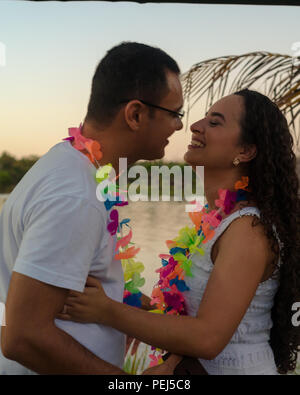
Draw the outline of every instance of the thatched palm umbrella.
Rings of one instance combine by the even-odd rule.
[[[188,113],[201,98],[206,98],[206,111],[218,99],[235,91],[246,88],[258,90],[265,94],[272,100],[277,103],[280,108],[287,117],[292,132],[294,136],[295,148],[299,146],[300,134],[299,130],[300,118],[300,59],[287,55],[277,54],[266,52],[254,52],[235,56],[224,56],[203,61],[195,65],[187,72],[183,74],[182,79],[184,91],[184,95],[187,101]]]

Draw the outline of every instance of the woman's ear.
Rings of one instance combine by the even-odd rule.
[[[243,162],[248,162],[255,158],[257,154],[257,149],[255,144],[249,144],[244,146],[242,151],[240,151],[239,156],[240,161]]]
[[[130,129],[135,131],[139,130],[141,126],[145,116],[145,107],[140,101],[136,100],[131,100],[133,101],[128,102],[125,107],[124,110],[124,118]]]

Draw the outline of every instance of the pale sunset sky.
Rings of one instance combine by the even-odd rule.
[[[286,6],[224,5],[186,4],[141,4],[125,2],[118,3],[90,1],[62,2],[34,2],[15,0],[0,0],[0,155],[4,150],[18,158],[32,154],[41,156],[68,134],[68,127],[77,126],[83,121],[86,112],[92,77],[99,60],[104,56],[107,50],[123,41],[135,41],[160,47],[177,60],[182,72],[187,71],[194,64],[203,60],[223,55],[236,55],[262,50],[278,53],[292,55],[292,44],[300,41],[300,7]],[[184,129],[174,134],[166,151],[165,160],[177,160],[182,158],[190,138],[190,133]],[[197,108],[189,123],[204,116],[204,108]]]

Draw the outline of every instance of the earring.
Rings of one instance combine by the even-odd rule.
[[[235,158],[233,162],[233,163],[236,167],[240,162],[241,161],[237,158]]]

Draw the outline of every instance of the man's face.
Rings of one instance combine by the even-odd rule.
[[[159,109],[150,109],[154,111],[154,115],[148,119],[148,120],[143,138],[143,159],[151,160],[163,158],[165,152],[165,146],[169,143],[168,138],[177,130],[182,129],[183,125],[179,116],[175,114]],[[178,74],[168,71],[166,73],[166,77],[169,89],[167,94],[162,99],[159,103],[151,103],[159,106],[179,113],[183,105],[182,87]]]

